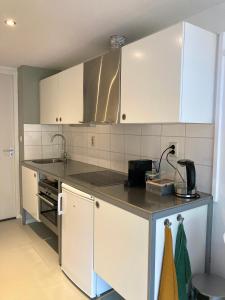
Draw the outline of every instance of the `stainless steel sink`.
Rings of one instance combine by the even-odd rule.
[[[64,162],[64,160],[59,158],[53,158],[49,159],[40,159],[32,160],[33,163],[42,164],[48,164],[53,163]]]

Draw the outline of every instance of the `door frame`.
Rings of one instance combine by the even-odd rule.
[[[0,74],[12,75],[13,77],[13,101],[14,121],[14,172],[14,183],[13,181],[14,189],[14,196],[16,212],[16,217],[19,218],[21,217],[20,210],[20,205],[19,184],[19,150],[18,129],[18,93],[17,72],[17,68],[2,66],[0,66]]]
[[[217,63],[216,81],[215,96],[215,122],[214,149],[213,170],[213,174],[212,191],[213,197],[215,202],[218,202],[221,197],[221,172],[223,172],[223,168],[221,165],[223,158],[223,136],[225,129],[225,119],[223,114],[225,107],[225,33],[221,33],[218,40]]]

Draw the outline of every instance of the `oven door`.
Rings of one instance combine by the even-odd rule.
[[[57,205],[57,201],[41,193],[37,196],[39,196],[40,206],[40,219],[43,223],[57,234],[58,234],[57,226],[58,224]]]

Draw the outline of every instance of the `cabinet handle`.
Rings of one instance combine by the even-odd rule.
[[[59,119],[60,123],[62,120],[61,116]]]
[[[36,173],[34,173],[34,178],[36,178]]]
[[[56,118],[56,122],[58,122],[58,118]]]
[[[58,210],[57,208],[58,212],[58,215],[62,215],[63,214],[62,205],[62,195],[64,194],[60,193],[58,195]]]
[[[95,204],[97,209],[98,207],[99,209],[100,205],[98,201],[97,200]]]
[[[126,114],[122,114],[122,120],[126,120]]]

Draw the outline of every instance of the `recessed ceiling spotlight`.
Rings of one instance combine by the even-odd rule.
[[[13,19],[9,18],[4,21],[4,23],[8,26],[12,27],[16,26],[16,21]]]

